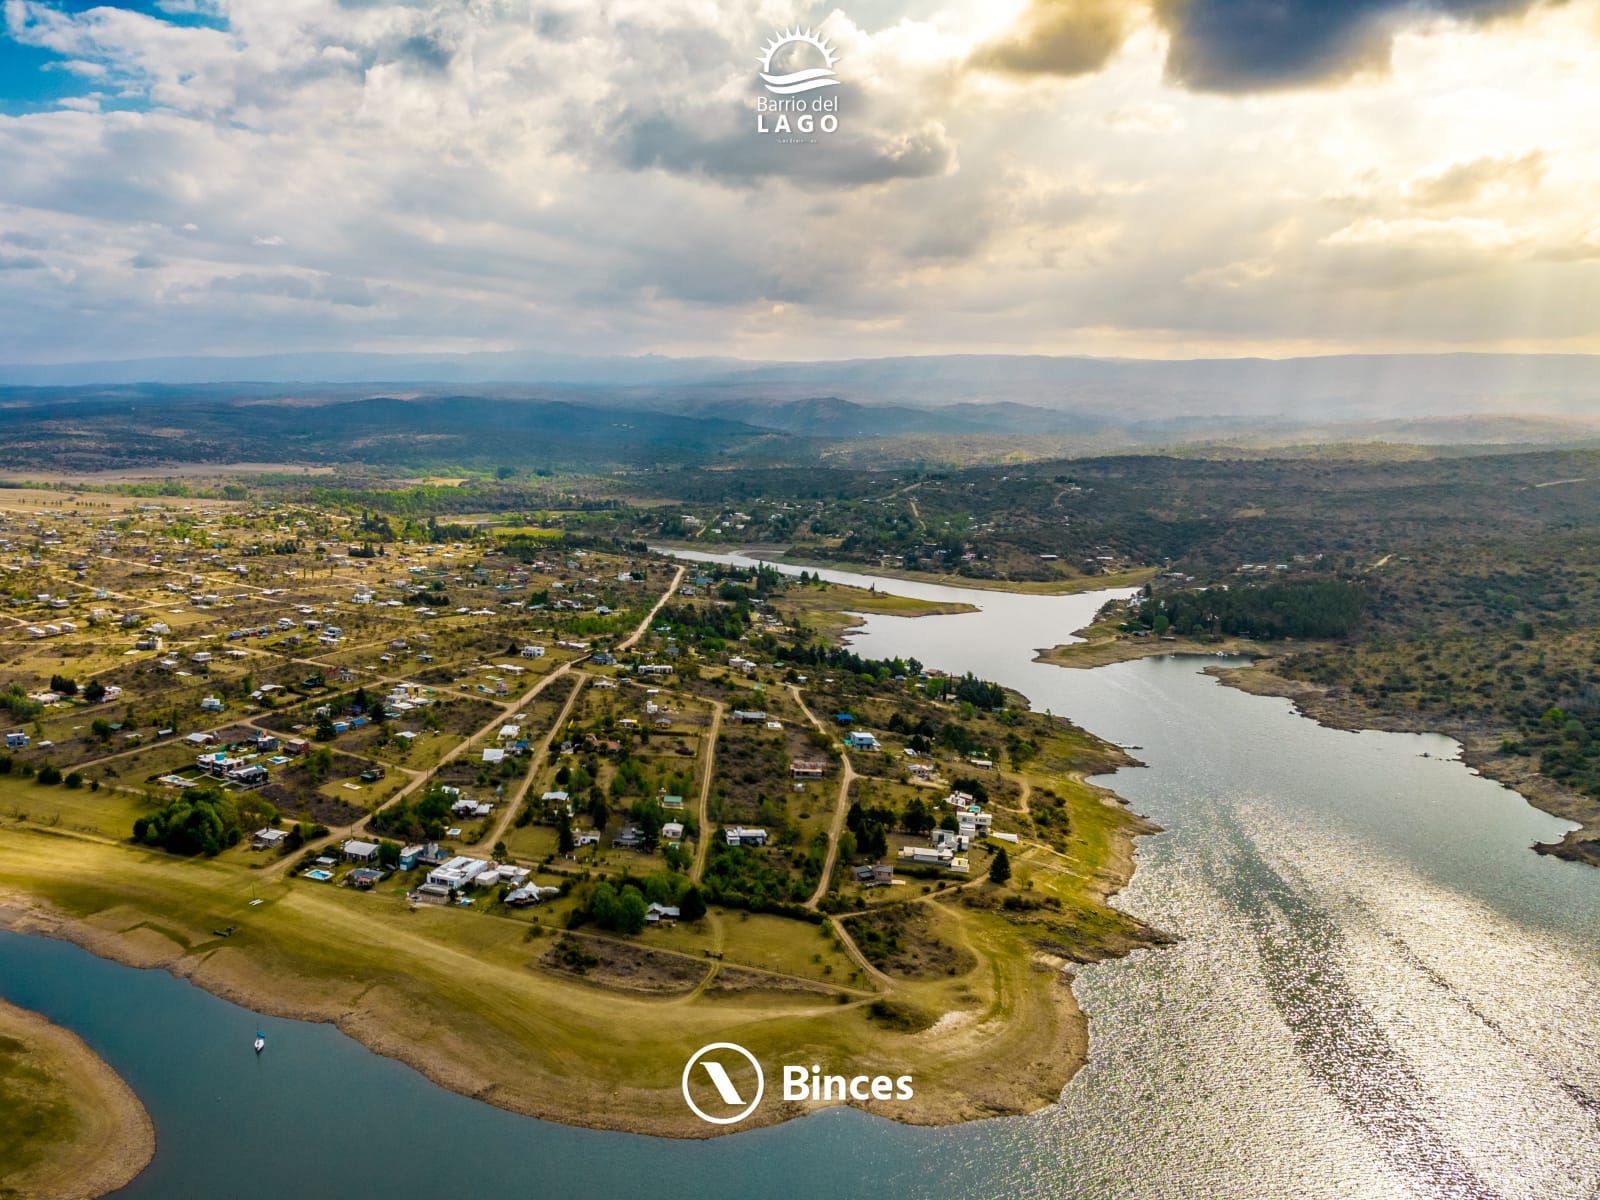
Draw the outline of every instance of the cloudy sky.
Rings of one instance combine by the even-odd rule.
[[[865,0],[833,7],[778,0],[149,0],[101,7],[69,0],[0,0],[0,362],[312,350],[531,350],[804,358],[966,351],[1172,356],[1437,349],[1600,350],[1600,0]],[[758,55],[775,30],[797,25],[819,29],[837,55],[837,97],[839,130],[791,145],[757,131]],[[812,46],[789,46],[777,68],[816,65]]]

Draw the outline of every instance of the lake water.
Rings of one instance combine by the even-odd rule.
[[[1167,832],[1140,842],[1140,870],[1119,904],[1182,939],[1176,946],[1083,970],[1075,989],[1092,1018],[1091,1060],[1048,1113],[940,1130],[906,1129],[847,1110],[698,1144],[568,1129],[518,1117],[446,1092],[326,1027],[257,1017],[160,972],[129,970],[49,940],[0,933],[0,993],[77,1031],[140,1092],[158,1126],[158,1158],[124,1197],[434,1196],[446,1177],[467,1190],[563,1197],[880,1197],[1431,1198],[1595,1199],[1600,1188],[1600,871],[1533,855],[1526,847],[1568,828],[1451,759],[1456,747],[1444,737],[1328,731],[1294,714],[1285,701],[1246,696],[1201,673],[1208,659],[1154,659],[1077,672],[1031,663],[1032,649],[1068,640],[1107,596],[1020,596],[878,579],[882,591],[979,604],[982,613],[911,619],[872,616],[853,641],[864,654],[901,655],[996,680],[1134,752],[1148,765],[1105,780]],[[247,1048],[258,1026],[270,1043],[259,1060]]]

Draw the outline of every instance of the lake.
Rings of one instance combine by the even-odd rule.
[[[1068,640],[1112,593],[1035,597],[878,578],[880,591],[979,605],[981,612],[924,618],[868,617],[852,644],[868,656],[899,655],[996,680],[1134,752],[1146,765],[1102,780],[1167,830],[1140,843],[1138,874],[1118,903],[1181,941],[1081,971],[1075,990],[1092,1018],[1091,1060],[1049,1112],[938,1130],[908,1129],[846,1110],[699,1144],[569,1129],[502,1112],[443,1090],[327,1027],[258,1017],[160,972],[131,970],[46,939],[0,934],[0,993],[77,1031],[127,1079],[148,1105],[160,1138],[156,1162],[122,1197],[433,1196],[446,1176],[465,1188],[564,1197],[1019,1197],[1506,1198],[1594,1200],[1600,1183],[1600,871],[1529,852],[1568,827],[1455,761],[1455,744],[1440,736],[1334,732],[1296,715],[1287,702],[1238,693],[1201,672],[1218,659],[1156,658],[1080,672],[1031,662],[1034,649]],[[871,577],[823,570],[823,577],[868,586]],[[259,1026],[270,1044],[260,1059],[247,1046]]]

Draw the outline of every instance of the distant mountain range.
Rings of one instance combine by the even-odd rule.
[[[512,355],[404,356],[317,354],[232,359],[188,358],[67,366],[0,367],[0,460],[47,463],[65,454],[80,464],[119,459],[240,459],[243,441],[275,461],[496,462],[505,457],[574,466],[653,466],[709,462],[866,464],[969,463],[1203,444],[1250,449],[1347,441],[1471,446],[1501,444],[1579,445],[1600,443],[1600,357],[1466,354],[1169,361],[967,355],[758,365],[723,359],[615,358]]]
[[[817,434],[816,420],[840,424],[840,436],[971,431],[1048,432],[1204,417],[1266,417],[1300,423],[1492,414],[1600,417],[1600,357],[1580,355],[1454,354],[1353,355],[1283,359],[1134,360],[1036,356],[959,355],[806,362],[754,363],[722,358],[616,357],[604,358],[516,353],[437,355],[314,353],[231,358],[184,357],[81,364],[0,366],[0,386],[39,387],[146,383],[169,384],[367,385],[373,390],[399,385],[473,387],[626,407],[749,418],[754,406],[777,405],[770,426]],[[849,427],[861,416],[839,402],[899,411],[872,417],[872,433]],[[931,423],[912,414],[927,409],[952,410]],[[1073,414],[1082,424],[1054,420],[1032,410]]]

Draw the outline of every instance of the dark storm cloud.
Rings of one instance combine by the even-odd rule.
[[[1562,4],[1565,0],[1149,0],[1171,39],[1166,69],[1169,79],[1192,90],[1241,93],[1335,84],[1361,72],[1387,70],[1395,34],[1407,27],[1438,16],[1477,23],[1519,15],[1543,2]],[[1139,0],[1033,0],[1014,29],[972,56],[975,67],[1020,74],[1077,75],[1096,70],[1120,47],[1130,25],[1130,14],[1145,5]]]
[[[1166,72],[1172,79],[1196,90],[1231,92],[1259,91],[1339,82],[1362,71],[1387,69],[1395,34],[1408,25],[1439,15],[1477,23],[1524,13],[1539,0],[1156,0],[1157,13],[1172,35]]]

